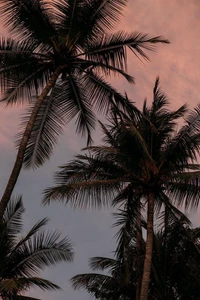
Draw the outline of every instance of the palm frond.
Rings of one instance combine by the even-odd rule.
[[[14,36],[19,39],[24,39],[30,36],[34,40],[39,44],[45,43],[49,43],[51,39],[56,34],[55,29],[51,21],[51,17],[50,10],[45,9],[45,1],[35,0],[34,1],[30,0],[4,0],[0,5],[1,15],[4,19],[4,24]]]
[[[36,223],[28,233],[23,237],[19,237],[19,232],[21,228],[21,213],[24,211],[21,198],[19,198],[10,202],[4,215],[4,220],[0,227],[0,295],[9,299],[24,292],[33,287],[38,287],[44,290],[51,290],[60,288],[55,284],[42,278],[36,277],[44,268],[58,263],[64,261],[72,261],[73,257],[73,251],[72,244],[68,237],[61,238],[61,233],[57,231],[48,231],[46,234],[44,230],[41,230],[44,225],[46,225],[48,220],[46,218]]]
[[[83,28],[79,25],[85,26],[84,22],[81,22],[82,12],[82,11],[84,7],[84,1],[63,0],[59,1],[53,0],[52,3],[53,7],[54,21],[55,22],[57,27],[62,34],[64,39],[65,39],[65,45],[70,49],[76,41],[80,34],[80,32]],[[86,4],[87,6],[87,1]]]
[[[32,238],[26,239],[22,239],[21,243],[17,246],[11,254],[9,258],[8,263],[14,258],[17,260],[18,255],[20,258],[19,262],[15,264],[12,269],[11,274],[18,274],[18,276],[25,276],[29,277],[37,274],[46,267],[51,265],[55,265],[62,261],[72,261],[73,257],[72,244],[71,246],[70,239],[66,238],[59,240],[61,234],[57,231],[45,233],[43,230],[32,236]]]
[[[93,60],[98,62],[100,61],[106,64],[125,70],[126,68],[127,53],[127,49],[129,49],[137,56],[148,60],[148,57],[144,50],[155,50],[155,43],[169,43],[169,41],[159,36],[157,37],[150,37],[146,34],[136,32],[132,33],[125,33],[124,31],[120,31],[120,32],[108,35],[102,34],[101,38],[97,41],[90,41],[88,47],[84,53],[89,60]]]
[[[32,287],[38,287],[43,290],[59,290],[60,288],[59,286],[55,284],[48,280],[42,279],[44,278],[35,277],[31,277],[29,278],[25,277],[21,277],[19,278],[15,278],[7,279],[1,282],[0,283],[0,293],[7,293],[12,295],[22,290],[25,291],[31,288]]]
[[[5,93],[1,97],[1,101],[6,101],[7,104],[15,102],[19,96],[19,101],[21,101],[24,96],[24,100],[30,100],[30,95],[32,91],[38,92],[38,88],[42,85],[47,81],[49,64],[49,57],[35,51],[36,46],[33,41],[29,39],[22,41],[16,41],[10,38],[0,38],[0,57],[1,61],[0,66],[0,73],[1,93]]]
[[[102,286],[105,284],[116,284],[116,280],[111,277],[107,275],[91,273],[92,274],[83,274],[77,275],[71,278],[70,281],[72,284],[72,286],[75,290],[80,289],[85,289],[89,291],[93,290],[94,294],[97,287],[98,286],[104,287]]]
[[[3,221],[4,226],[6,226],[7,235],[8,234],[13,236],[14,235],[15,235],[21,231],[22,227],[22,214],[24,211],[24,209],[21,196],[19,196],[15,198],[13,197],[9,203],[4,214]]]
[[[95,70],[95,73],[99,73],[99,72],[106,75],[106,76],[115,75],[120,75],[124,78],[130,83],[134,83],[134,78],[130,75],[121,69],[119,68],[114,67],[110,65],[104,64],[102,61],[98,62],[86,59],[82,59],[78,58],[72,62],[76,65],[76,63],[78,68],[85,70],[91,70],[89,69]]]
[[[112,107],[115,107],[114,104],[119,108],[123,109],[121,110],[126,110],[126,108],[130,106],[129,101],[126,97],[119,93],[106,82],[103,77],[99,75],[91,70],[89,71],[84,71],[85,73],[84,80],[85,88],[88,92],[88,97],[90,98],[92,106],[94,107],[94,109],[107,115],[108,115]]]
[[[179,207],[185,207],[185,209],[197,209],[200,199],[200,189],[198,179],[197,177],[196,183],[194,178],[194,183],[192,182],[182,181],[174,182],[170,182],[166,185],[168,188],[168,193],[171,197],[176,205]]]
[[[119,209],[119,212],[114,214],[114,215],[117,220],[114,224],[114,226],[120,227],[116,235],[117,241],[117,247],[115,253],[118,259],[123,259],[127,258],[127,251],[130,251],[130,246],[134,252],[134,248],[133,244],[135,243],[136,239],[135,232],[140,230],[141,229],[137,228],[137,222],[141,222],[140,217],[138,213],[141,209],[140,204],[141,200],[140,197],[136,197],[132,188],[130,184],[126,189],[126,201],[123,209]],[[125,195],[120,194],[120,198],[125,196]]]
[[[69,77],[68,81],[69,87],[68,91],[70,100],[69,106],[71,106],[70,113],[72,116],[75,115],[77,116],[76,122],[77,126],[77,132],[82,134],[82,135],[86,134],[87,136],[87,144],[89,144],[92,142],[91,133],[91,129],[92,131],[95,127],[95,118],[92,111],[92,106],[88,100],[87,94],[86,93],[86,89],[79,83],[82,81],[78,82],[74,77],[70,76]]]
[[[32,97],[32,94],[36,94],[38,93],[38,89],[43,83],[48,81],[49,75],[49,70],[44,66],[38,66],[40,67],[35,66],[35,70],[30,74],[25,72],[22,77],[20,77],[20,73],[18,78],[10,78],[8,82],[6,84],[6,88],[0,101],[6,103],[6,105],[11,105],[16,104],[23,103],[28,100],[29,104]]]
[[[43,203],[48,204],[52,201],[58,200],[66,203],[70,203],[73,207],[78,208],[76,207],[84,208],[91,207],[98,208],[107,206],[116,193],[119,191],[120,187],[119,179],[109,180],[94,180],[83,182],[78,182],[70,184],[65,185],[57,186],[50,188],[45,189],[44,194]]]
[[[63,108],[62,103],[60,103],[58,95],[61,89],[56,85],[51,92],[50,96],[46,97],[43,102],[38,113],[30,136],[26,149],[24,157],[24,168],[35,168],[43,164],[46,160],[50,158],[54,148],[58,141],[59,136],[63,133],[63,127],[65,123],[64,115],[62,110]],[[26,127],[33,109],[35,102],[33,102],[28,110],[22,118],[21,126],[22,130],[16,137],[16,143],[17,147],[19,146],[24,132],[24,128]]]
[[[90,257],[89,264],[92,270],[100,270],[105,271],[103,270],[111,269],[115,268],[118,264],[118,263],[115,259],[111,258],[103,257],[92,257],[91,259]]]
[[[166,145],[166,148],[164,152],[164,156],[163,158],[162,165],[167,164],[170,160],[173,164],[174,160],[178,161],[183,164],[187,164],[189,159],[193,161],[197,160],[197,153],[199,149],[200,135],[199,136],[200,122],[200,105],[196,105],[198,106],[193,110],[190,113],[185,120],[186,121],[186,125],[182,127],[176,135],[171,139],[170,139]],[[175,156],[174,153],[178,153]]]
[[[182,213],[175,205],[174,207],[173,199],[170,198],[170,196],[171,196],[169,191],[165,192],[167,193],[162,192],[159,196],[161,201],[164,203],[165,207],[169,212],[172,222],[173,223],[174,221],[179,223],[182,224],[182,223],[186,224],[191,225],[191,222],[184,213]]]

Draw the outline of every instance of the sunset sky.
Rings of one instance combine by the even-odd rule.
[[[171,45],[157,45],[155,53],[148,53],[151,61],[149,62],[137,60],[133,55],[129,56],[128,65],[128,72],[135,77],[136,84],[131,86],[120,79],[111,80],[121,92],[126,91],[131,99],[140,108],[145,97],[150,103],[152,99],[152,90],[156,77],[159,75],[162,88],[170,99],[172,108],[176,108],[187,102],[192,109],[200,100],[200,64],[199,60],[200,50],[200,23],[199,19],[200,9],[200,0],[130,0],[125,12],[124,18],[119,27],[127,31],[139,31],[154,36],[161,35],[170,40]],[[75,252],[75,259],[73,263],[62,264],[47,270],[42,275],[60,285],[64,291],[54,293],[42,292],[35,290],[30,295],[46,300],[89,300],[88,293],[73,291],[68,281],[75,274],[89,272],[88,259],[93,256],[110,256],[115,248],[115,242],[113,237],[115,230],[111,228],[113,219],[109,211],[73,211],[70,207],[57,203],[44,208],[41,204],[42,190],[46,187],[52,185],[52,175],[59,165],[63,164],[72,159],[74,154],[79,153],[81,147],[85,145],[83,140],[76,136],[73,125],[69,124],[59,144],[49,162],[39,169],[32,171],[22,171],[14,194],[22,194],[26,211],[24,215],[25,231],[41,218],[47,216],[51,218],[48,228],[61,230],[64,236],[68,234],[74,244]],[[6,183],[15,159],[16,151],[14,147],[14,137],[17,132],[22,107],[14,108],[6,108],[0,107],[0,166],[0,186],[2,193]],[[192,215],[192,220],[195,226],[200,226],[199,214]],[[5,36],[5,31],[1,27],[1,34]],[[95,138],[96,142],[100,142],[100,136]]]

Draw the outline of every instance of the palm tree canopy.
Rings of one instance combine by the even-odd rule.
[[[183,299],[183,300],[190,299],[200,299],[200,274],[199,267],[200,253],[199,236],[200,232],[199,228],[192,229],[186,224],[173,220],[168,227],[167,237],[164,229],[157,232],[154,237],[154,246],[151,276],[148,299],[166,300],[170,299],[174,300]],[[143,261],[145,252],[145,240],[138,256],[134,241],[135,239],[133,234],[131,243],[126,247],[126,251],[121,252],[123,259],[118,258],[96,257],[91,258],[89,263],[90,267],[96,273],[79,274],[70,279],[74,289],[85,290],[94,298],[103,300],[110,299],[128,300],[135,299],[137,279],[142,270],[141,265],[138,265],[137,257]],[[99,273],[99,271],[106,271],[106,273]],[[126,253],[125,257],[122,253]]]
[[[154,242],[153,269],[152,274],[159,293],[162,297],[162,299],[182,299],[184,300],[189,299],[193,300],[196,299],[200,299],[200,272],[198,267],[200,260],[200,244],[199,240],[200,232],[200,228],[192,228],[186,224],[183,220],[179,220],[179,222],[176,221],[170,222],[164,230],[162,229],[158,231],[155,237]]]
[[[3,94],[1,101],[6,102],[7,105],[16,103],[31,102],[31,106],[23,118],[22,123],[23,128],[29,118],[37,97],[32,97],[39,95],[52,76],[56,71],[59,75],[55,84],[39,109],[25,154],[24,167],[35,167],[40,165],[50,156],[59,136],[62,132],[63,125],[75,118],[78,133],[87,134],[88,143],[91,143],[91,132],[95,125],[95,111],[107,113],[112,105],[112,98],[115,94],[115,101],[119,107],[124,108],[129,105],[126,98],[115,90],[106,80],[107,75],[116,74],[121,75],[132,84],[134,78],[126,73],[126,62],[128,49],[138,56],[148,60],[145,50],[153,50],[156,43],[168,43],[168,40],[161,37],[153,37],[137,32],[127,33],[123,31],[111,33],[120,19],[127,0],[114,0],[110,1],[96,0],[89,1],[83,0],[54,0],[50,1],[44,0],[6,0],[0,3],[0,17],[2,17],[11,37],[0,39],[0,81]],[[22,136],[21,132],[17,139]]]
[[[4,218],[2,223],[0,226],[0,295],[6,299],[10,297],[19,294],[19,299],[21,298],[20,293],[23,293],[33,286],[38,287],[44,290],[49,290],[60,289],[57,285],[48,280],[38,277],[39,273],[46,267],[65,261],[72,261],[73,255],[73,251],[72,246],[68,238],[60,239],[60,233],[57,231],[45,233],[43,227],[47,224],[48,219],[44,219],[35,224],[29,232],[24,237],[20,237],[19,235],[22,229],[22,214],[24,210],[21,198],[16,198],[18,199],[10,201],[10,202],[4,214]]]
[[[184,105],[174,112],[167,108],[168,100],[159,87],[159,81],[157,78],[154,90],[154,99],[150,108],[148,108],[145,100],[142,112],[138,113],[132,113],[114,112],[111,122],[113,123],[109,126],[101,125],[104,133],[104,145],[100,146],[87,147],[88,153],[79,155],[72,161],[64,166],[60,167],[60,171],[56,173],[55,178],[56,186],[45,190],[44,204],[54,200],[58,200],[69,202],[75,207],[82,207],[95,206],[99,207],[106,205],[120,205],[126,202],[130,193],[145,201],[147,193],[151,191],[155,196],[156,206],[158,210],[164,205],[169,209],[173,211],[176,216],[181,215],[174,205],[180,206],[184,203],[186,208],[192,207],[197,208],[200,197],[200,185],[199,187],[200,166],[197,161],[200,144],[200,108],[199,104],[194,110],[190,111]],[[179,118],[184,118],[184,124],[177,130],[178,123],[177,122]]]

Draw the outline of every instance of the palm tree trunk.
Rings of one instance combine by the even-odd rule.
[[[42,103],[47,96],[50,91],[55,84],[61,72],[61,68],[57,68],[51,77],[49,81],[43,90],[36,103],[33,109],[22,138],[20,144],[17,155],[16,160],[9,179],[5,190],[0,202],[0,222],[2,221],[4,212],[10,199],[12,193],[20,173],[23,164],[24,156],[29,139],[38,113]]]
[[[140,263],[141,265],[140,258],[141,253],[142,235],[141,217],[141,215],[140,202],[137,209],[137,229],[136,227],[137,232],[136,237],[136,242],[137,260],[137,267],[139,271],[140,269]],[[139,275],[137,279],[136,290],[136,300],[140,300],[141,282],[141,275]]]
[[[151,267],[153,248],[153,226],[154,206],[154,195],[151,193],[149,193],[148,198],[148,203],[147,222],[147,233],[146,248],[144,264],[142,280],[141,291],[140,296],[140,300],[147,300],[148,298],[148,291],[150,279],[151,271]]]

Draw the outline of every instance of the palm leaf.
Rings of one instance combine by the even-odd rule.
[[[176,136],[169,140],[164,153],[165,157],[163,157],[162,165],[166,164],[170,161],[173,163],[174,160],[178,161],[183,164],[187,164],[188,163],[188,159],[189,157],[192,161],[196,160],[197,156],[197,152],[199,149],[199,145],[200,137],[199,133],[200,125],[200,107],[198,104],[197,107],[192,111],[190,113],[187,117],[185,121],[186,121],[186,125],[182,127]],[[175,156],[174,153],[175,153],[179,154]]]
[[[46,1],[34,0],[35,1],[29,0],[5,0],[0,4],[1,14],[4,18],[4,26],[8,27],[9,31],[13,34],[19,39],[24,39],[30,36],[34,40],[38,42],[39,44],[44,43],[49,43],[51,38],[55,35],[55,31],[54,27],[51,22],[51,17],[50,10],[46,10],[44,5]]]
[[[99,208],[103,206],[107,206],[109,202],[119,190],[120,186],[119,179],[109,180],[95,180],[83,182],[78,182],[70,184],[58,186],[51,188],[45,189],[44,194],[43,203],[46,204],[50,203],[53,200],[65,201],[66,203],[70,202],[73,207],[79,207],[84,208],[91,207]]]
[[[131,50],[135,55],[143,58],[148,60],[148,57],[144,51],[145,50],[154,50],[154,45],[157,43],[169,43],[169,41],[161,37],[156,37],[152,38],[145,34],[139,33],[138,32],[134,33],[126,33],[123,31],[114,34],[108,35],[102,34],[102,37],[97,41],[90,41],[88,47],[84,53],[89,60],[93,60],[98,62],[100,61],[106,64],[119,68],[123,70],[126,69],[127,48]]]
[[[21,196],[17,197],[12,199],[9,203],[4,214],[3,222],[6,227],[7,233],[8,234],[13,236],[20,232],[22,228],[22,214],[24,211],[24,209]]]
[[[7,88],[5,90],[2,99],[1,97],[1,102],[6,102],[7,105],[12,105],[16,103],[22,103],[27,100],[30,104],[31,97],[32,99],[32,94],[37,94],[40,84],[47,81],[49,76],[49,71],[43,66],[38,68],[35,68],[35,71],[30,74],[24,73],[22,77],[14,78],[10,78],[6,85]]]
[[[91,70],[89,71],[85,71],[84,81],[85,87],[85,88],[88,92],[88,96],[94,109],[107,115],[108,115],[109,112],[111,108],[115,107],[114,104],[119,108],[123,110],[125,110],[131,106],[132,109],[132,107],[128,99],[119,93],[106,82],[103,77],[99,75]]]
[[[95,126],[95,118],[92,112],[92,106],[88,100],[87,96],[86,95],[86,90],[75,77],[70,76],[68,80],[69,88],[68,92],[70,93],[69,97],[71,101],[69,105],[71,104],[71,112],[70,112],[73,116],[73,114],[77,115],[76,123],[77,125],[77,132],[82,134],[82,135],[86,134],[87,136],[87,144],[90,144],[92,141],[91,134],[91,130],[93,130]]]
[[[105,271],[103,270],[111,269],[111,270],[115,268],[116,268],[117,264],[118,266],[118,261],[116,261],[116,260],[112,258],[102,257],[94,257],[89,260],[89,264],[92,270],[100,270]]]
[[[85,289],[90,291],[90,290],[94,288],[93,292],[94,291],[95,293],[96,287],[97,285],[112,284],[116,284],[116,280],[111,277],[107,275],[91,273],[92,274],[83,274],[77,275],[71,278],[72,287],[76,290],[79,289]]]
[[[54,148],[58,141],[59,136],[62,134],[65,122],[62,111],[63,107],[59,100],[57,96],[61,89],[57,86],[55,86],[52,91],[50,96],[47,97],[43,102],[40,108],[35,121],[26,149],[24,157],[24,168],[35,168],[41,165],[48,159],[52,153]],[[24,128],[26,127],[33,109],[35,102],[33,102],[28,110],[22,119],[21,125],[22,131],[17,135],[16,142],[17,147],[19,146],[24,132]]]
[[[14,258],[16,261],[18,256],[20,256],[20,261],[13,266],[11,274],[17,274],[20,276],[26,276],[28,277],[37,274],[47,266],[54,265],[62,261],[72,261],[73,256],[72,247],[68,238],[66,238],[59,240],[60,236],[60,233],[56,231],[45,234],[45,232],[41,231],[33,236],[31,239],[23,239],[20,244],[14,250],[11,254],[9,258],[10,262]]]
[[[9,38],[0,38],[0,57],[1,61],[0,66],[0,74],[1,92],[5,93],[2,97],[1,101],[6,101],[7,104],[12,103],[16,101],[18,96],[22,102],[21,96],[30,101],[30,95],[32,91],[38,92],[38,87],[46,82],[48,75],[49,61],[49,57],[35,51],[36,45],[30,39],[20,42],[14,40]]]
[[[134,79],[132,76],[120,69],[112,66],[111,65],[107,65],[101,62],[102,61],[98,62],[90,60],[82,59],[78,58],[73,61],[73,62],[76,66],[76,63],[78,68],[85,70],[91,70],[89,69],[95,70],[95,73],[101,72],[99,73],[105,74],[105,76],[110,75],[120,75],[124,77],[129,83],[134,83]]]
[[[1,282],[0,283],[0,293],[10,293],[10,294],[18,292],[22,290],[27,290],[31,288],[32,287],[38,287],[43,290],[59,290],[60,288],[59,286],[55,284],[48,280],[43,279],[38,277],[33,277],[29,278],[25,277],[20,277],[22,278],[15,278],[7,279]]]

